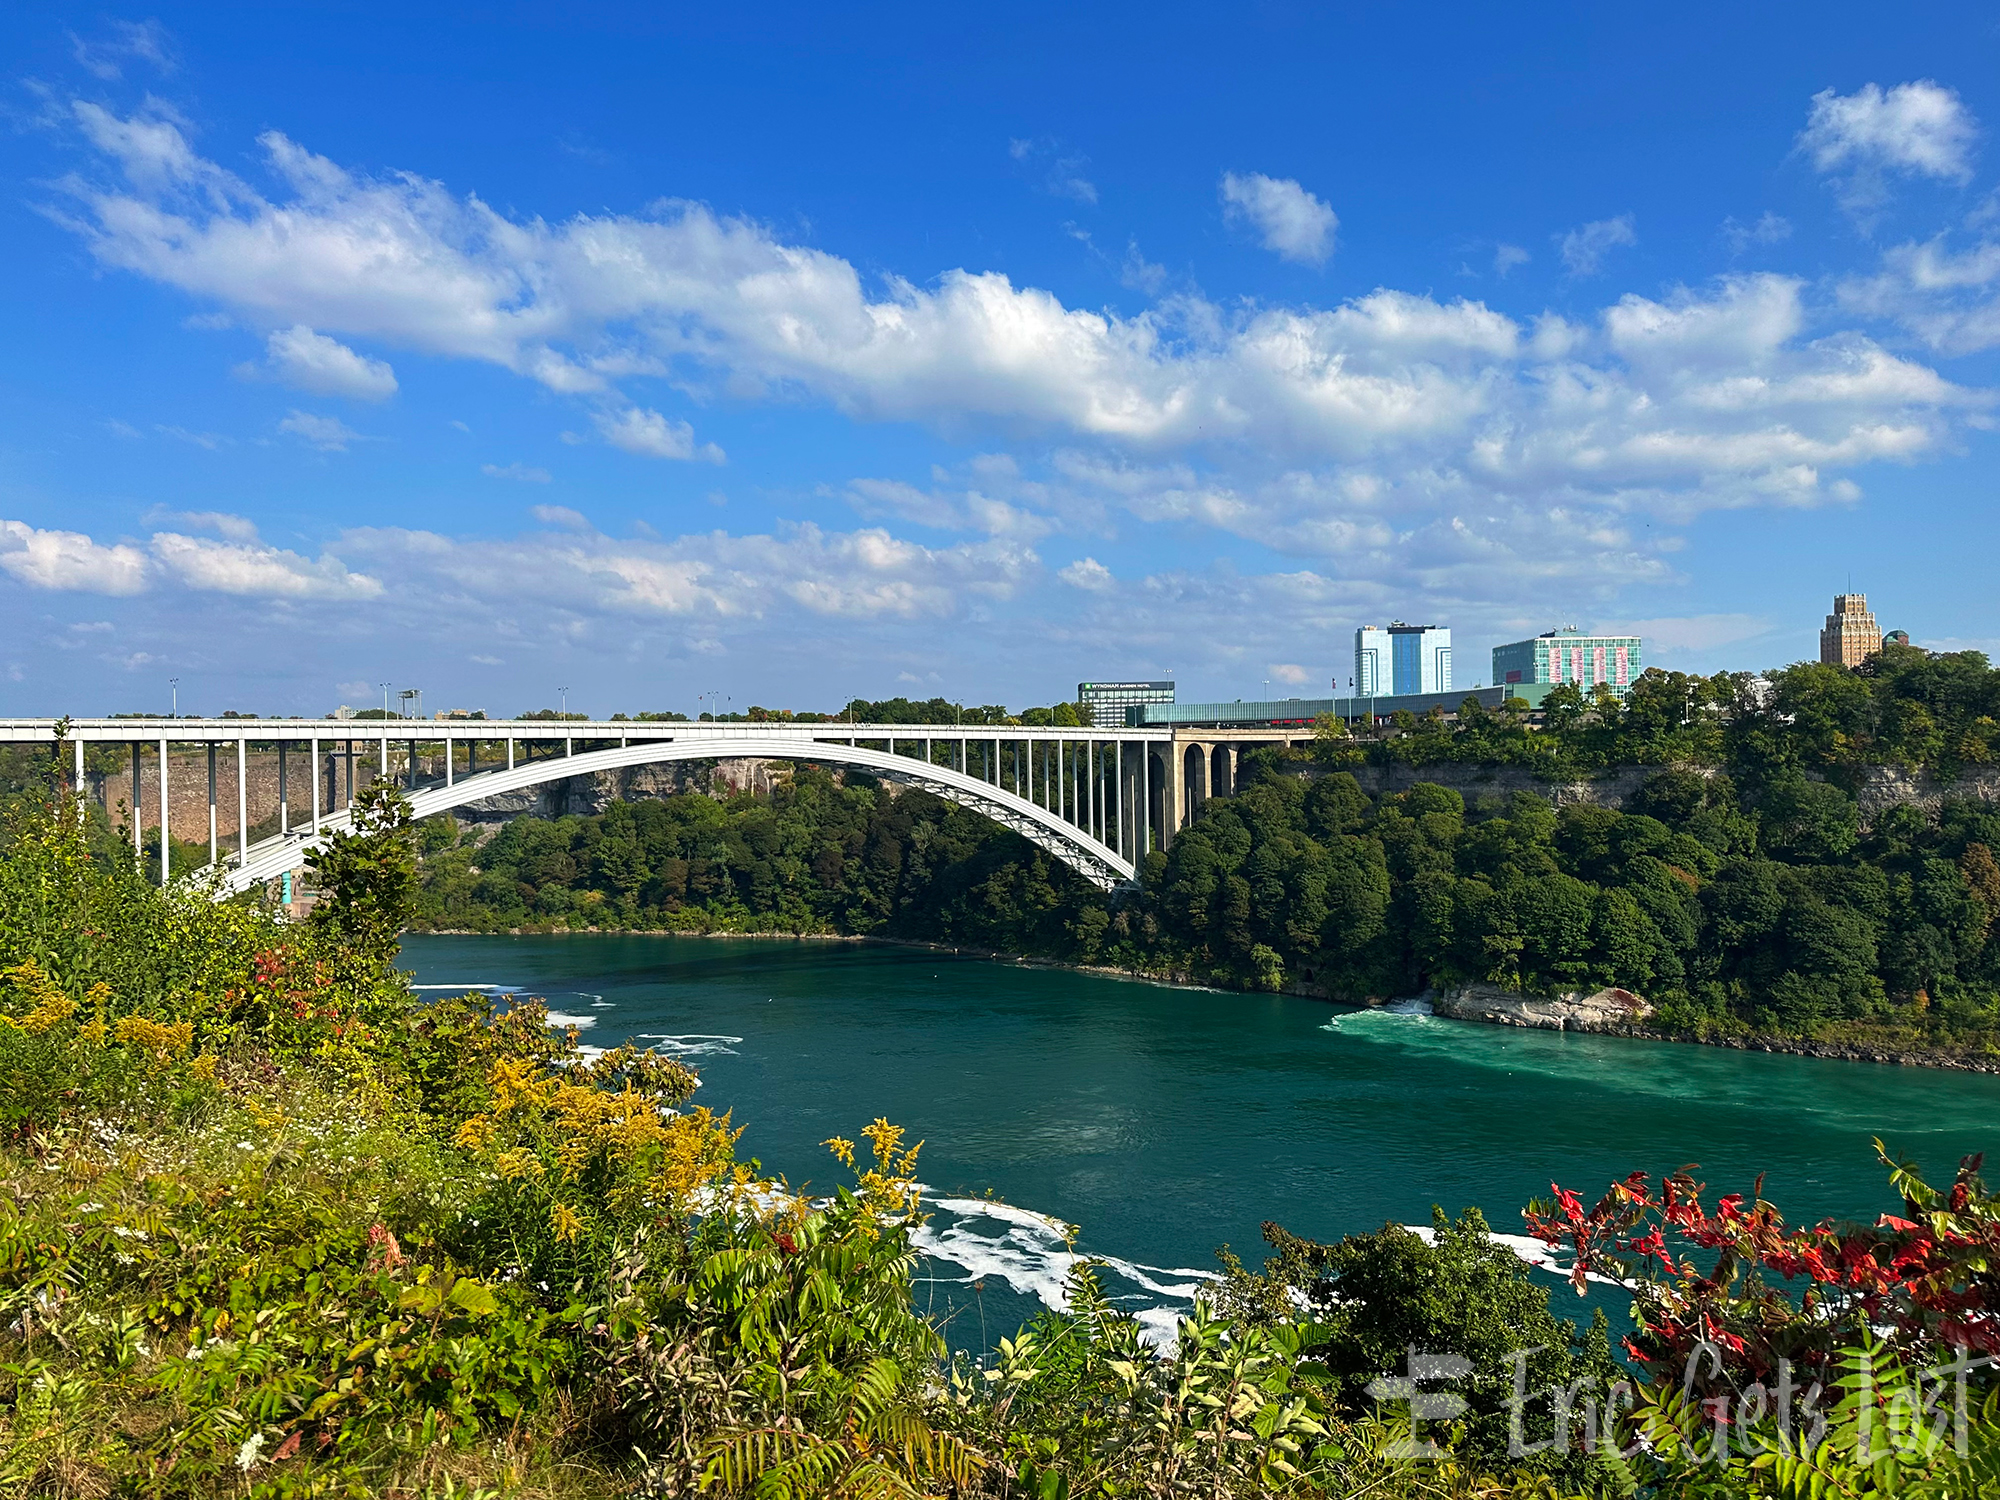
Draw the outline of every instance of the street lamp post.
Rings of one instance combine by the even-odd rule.
[[[178,700],[177,695],[178,677],[169,678],[172,696],[171,717],[178,719]]]

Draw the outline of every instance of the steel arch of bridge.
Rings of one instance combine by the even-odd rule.
[[[1048,851],[1093,884],[1107,890],[1136,879],[1133,862],[1057,812],[978,777],[897,754],[833,740],[769,737],[748,745],[705,738],[650,741],[519,764],[511,768],[480,772],[409,793],[413,814],[420,819],[498,795],[600,771],[676,761],[751,756],[854,766],[886,779],[921,788],[988,817]],[[217,884],[218,895],[246,891],[301,867],[308,853],[351,825],[348,810],[323,815],[317,834],[303,828],[251,844],[240,861],[227,864]]]

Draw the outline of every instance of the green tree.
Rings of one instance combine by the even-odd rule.
[[[382,965],[390,961],[413,911],[418,884],[418,868],[409,802],[394,784],[378,779],[356,799],[350,829],[333,833],[307,860],[320,891],[308,920],[335,947]]]

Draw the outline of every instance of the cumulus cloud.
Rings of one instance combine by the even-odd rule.
[[[1524,248],[1506,243],[1501,243],[1496,246],[1493,262],[1493,268],[1496,275],[1504,278],[1513,270],[1530,261],[1532,257]]]
[[[1849,310],[1871,316],[1892,318],[1942,354],[1963,355],[2000,347],[2000,239],[1987,236],[1958,249],[1949,234],[1941,234],[1923,242],[1910,241],[1887,250],[1875,273],[1847,278],[1839,286],[1839,298]]]
[[[1091,592],[1102,593],[1114,591],[1117,585],[1115,577],[1107,567],[1092,557],[1084,557],[1059,570],[1057,576],[1063,582],[1077,588]]]
[[[1221,178],[1220,191],[1227,217],[1250,225],[1265,248],[1293,262],[1322,266],[1334,251],[1338,219],[1333,210],[1294,179],[1276,179],[1260,173],[1240,174],[1229,172]]]
[[[542,467],[526,465],[517,461],[503,466],[490,463],[481,465],[481,472],[487,477],[532,483],[549,483],[552,477],[549,471]]]
[[[601,439],[649,457],[722,460],[689,426],[619,394],[615,382],[645,373],[740,401],[819,402],[859,419],[927,421],[954,432],[1031,433],[1060,450],[1046,501],[981,475],[848,493],[869,517],[918,519],[1024,547],[1039,526],[1102,527],[1106,515],[1218,527],[1309,558],[1368,554],[1382,536],[1436,541],[1442,571],[1555,547],[1548,566],[1642,577],[1656,562],[1630,543],[1630,515],[1683,516],[1717,506],[1818,503],[1843,496],[1847,469],[1936,454],[1990,399],[1807,308],[1797,279],[1739,275],[1661,297],[1620,296],[1599,310],[1520,321],[1476,300],[1381,289],[1326,307],[1172,298],[1134,316],[1075,306],[997,272],[951,269],[927,282],[865,277],[851,262],[693,203],[669,203],[650,214],[518,220],[419,176],[358,176],[274,133],[261,140],[270,183],[260,190],[195,152],[177,122],[156,111],[125,119],[79,104],[79,128],[98,153],[97,177],[74,179],[62,217],[102,263],[179,289],[245,323],[495,364],[557,391],[587,395]],[[1236,209],[1287,202],[1299,213],[1266,215],[1302,256],[1332,245],[1332,214],[1296,184],[1240,177]],[[1636,240],[1629,215],[1581,227],[1557,241],[1572,273],[1601,269],[1606,251]],[[354,441],[345,426],[287,430],[328,447]],[[1938,275],[1984,275],[1937,259]]]
[[[1557,237],[1556,241],[1562,261],[1571,275],[1592,276],[1598,273],[1607,254],[1614,248],[1636,245],[1637,239],[1634,218],[1630,213],[1606,220],[1590,222]]]
[[[859,620],[948,618],[963,613],[969,602],[1007,600],[1040,571],[1031,548],[996,540],[944,548],[926,548],[874,527],[839,534],[804,524],[774,535],[733,535],[719,532],[669,540],[608,538],[584,525],[563,535],[543,533],[515,539],[466,539],[398,529],[367,529],[344,534],[341,551],[372,560],[397,577],[420,580],[428,598],[457,600],[473,610],[517,600],[519,577],[537,577],[540,596],[569,606],[616,615],[708,617],[747,620],[788,613]]]
[[[115,595],[139,594],[146,586],[148,566],[145,554],[129,544],[100,545],[85,534],[62,530],[38,529],[16,520],[0,520],[0,568],[17,581],[39,589]]]
[[[1971,159],[1977,137],[1977,124],[1955,91],[1927,79],[1883,89],[1873,82],[1845,97],[1828,88],[1815,96],[1799,144],[1822,174],[1886,169],[1955,182],[1968,181],[1972,173]]]
[[[150,550],[159,571],[167,578],[193,590],[269,599],[317,599],[352,600],[377,598],[384,591],[380,581],[369,575],[349,572],[335,556],[308,559],[295,552],[258,543],[220,541],[163,531],[151,537]]]
[[[593,420],[606,440],[625,451],[649,457],[678,460],[698,459],[721,464],[725,457],[722,450],[711,442],[696,446],[692,426],[684,421],[671,421],[654,410],[631,407],[616,413],[597,413]]]
[[[395,394],[399,385],[389,364],[363,356],[341,343],[302,324],[273,332],[268,336],[266,372],[285,383],[313,394],[343,396],[366,401],[382,401]],[[241,368],[244,374],[260,373],[255,365]]]
[[[316,556],[256,541],[220,539],[174,530],[158,530],[139,541],[102,542],[82,533],[42,530],[18,521],[0,521],[0,577],[43,591],[157,596],[158,627],[169,634],[189,618],[173,597],[190,592],[284,606],[297,614],[320,610],[327,622],[352,622],[351,602],[375,601],[367,620],[389,629],[472,628],[494,639],[583,639],[599,628],[616,640],[624,621],[685,619],[739,632],[765,622],[843,620],[859,631],[964,617],[1005,603],[1047,576],[1033,548],[1014,539],[989,538],[933,548],[902,539],[877,526],[832,532],[807,523],[769,534],[610,538],[564,507],[536,507],[536,517],[546,528],[511,537],[464,537],[396,527],[344,531]]]
[[[181,515],[181,523],[208,526],[224,533],[220,540],[172,531],[155,531],[142,546],[127,542],[101,544],[83,533],[37,529],[18,521],[0,519],[0,568],[21,582],[44,590],[134,596],[162,583],[198,591],[270,599],[368,599],[382,594],[380,580],[350,571],[333,555],[313,559],[259,542],[242,518],[210,512]]]
[[[279,431],[296,437],[310,446],[325,452],[344,452],[351,443],[361,440],[362,436],[337,418],[294,409],[277,424]]]

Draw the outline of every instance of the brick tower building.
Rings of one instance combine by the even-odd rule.
[[[1882,634],[1863,594],[1839,594],[1833,598],[1833,613],[1828,615],[1820,635],[1820,659],[1822,663],[1855,668],[1882,648]]]

